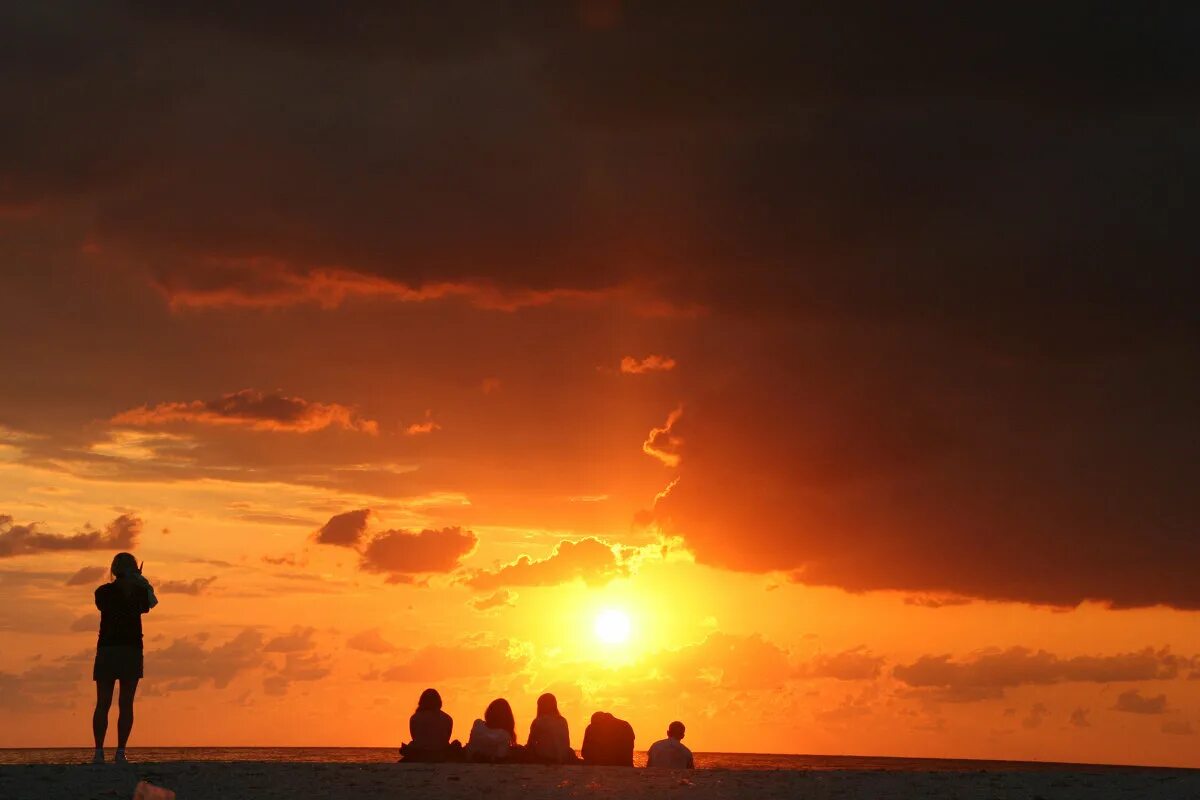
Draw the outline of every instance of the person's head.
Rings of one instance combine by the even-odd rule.
[[[111,563],[110,570],[113,577],[117,579],[132,577],[138,573],[138,565],[136,559],[131,553],[125,552],[119,552],[113,559]]]
[[[669,726],[667,732],[668,737],[678,740],[682,740],[685,735],[685,727],[683,723],[679,721],[672,721]]]
[[[417,710],[440,710],[442,707],[442,698],[436,689],[428,688],[421,693],[419,700]]]
[[[484,717],[485,724],[488,728],[504,730],[509,733],[513,741],[516,741],[515,721],[512,709],[508,701],[502,698],[498,698],[490,703],[485,712]]]
[[[537,716],[560,716],[555,695],[551,693],[544,693],[537,699]]]

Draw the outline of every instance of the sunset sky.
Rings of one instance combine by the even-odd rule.
[[[78,2],[6,4],[0,38],[0,643],[0,747],[88,745],[97,614],[91,596],[117,550],[134,551],[162,601],[146,619],[146,663],[132,745],[400,745],[421,689],[439,687],[461,739],[492,697],[509,698],[523,738],[541,692],[556,692],[578,748],[588,716],[602,708],[632,721],[642,750],[682,718],[692,749],[1200,765],[1200,287],[1194,218],[1200,182],[1198,11],[1083,2],[978,4],[795,2],[271,2]],[[605,642],[594,623],[605,611],[630,624],[627,641]]]

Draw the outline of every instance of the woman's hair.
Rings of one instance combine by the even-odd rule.
[[[500,698],[491,702],[485,711],[484,718],[485,725],[489,728],[504,730],[510,734],[510,740],[516,742],[515,721],[512,709],[507,700]]]
[[[436,689],[428,688],[421,693],[419,700],[417,710],[440,710],[442,707],[442,698]]]
[[[125,552],[121,552],[115,555],[111,563],[110,570],[112,576],[117,578],[138,572],[138,565],[136,559],[131,553]]]
[[[551,693],[544,693],[537,699],[537,716],[561,716],[557,706],[556,696]]]

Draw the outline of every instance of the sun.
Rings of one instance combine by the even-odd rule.
[[[597,614],[594,625],[594,631],[597,639],[607,644],[620,644],[628,641],[631,631],[631,623],[629,615],[623,611],[615,609],[606,609]]]

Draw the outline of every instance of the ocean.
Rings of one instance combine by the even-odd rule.
[[[762,770],[878,770],[900,772],[975,772],[984,771],[1017,772],[1066,771],[1079,773],[1152,770],[1166,772],[1193,772],[1183,769],[1043,762],[848,756],[696,752],[695,759],[697,769]],[[307,762],[330,763],[394,763],[398,757],[397,748],[265,747],[150,747],[128,749],[130,761],[145,763],[189,761],[218,762]],[[92,755],[91,748],[24,748],[20,749],[0,749],[0,765],[89,763]],[[645,766],[646,752],[636,752],[634,766]]]

